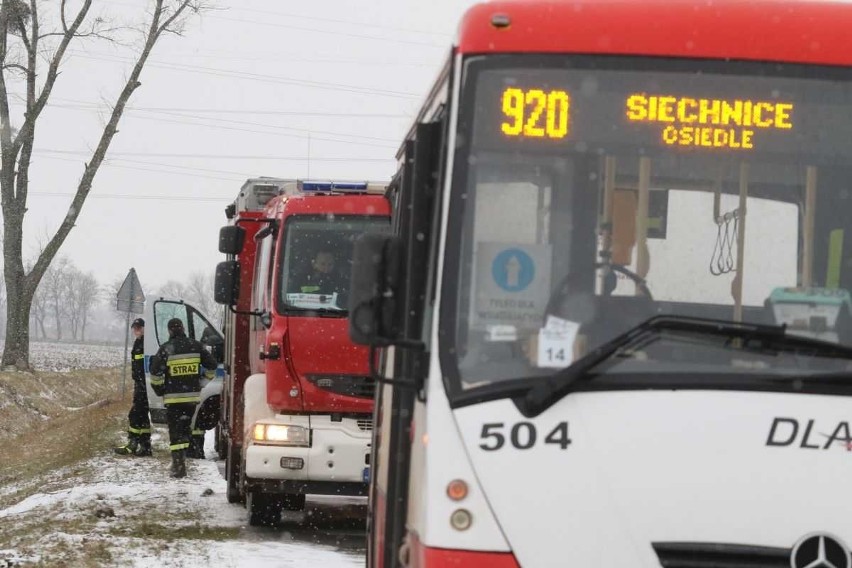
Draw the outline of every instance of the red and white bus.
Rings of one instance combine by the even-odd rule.
[[[350,326],[351,337],[381,353],[371,493],[369,566],[535,567],[540,566],[850,566],[852,497],[843,489],[852,472],[849,397],[852,393],[852,261],[852,3],[819,1],[519,0],[480,4],[466,12],[448,60],[399,153],[400,170],[392,185],[394,235],[363,237],[356,248]]]

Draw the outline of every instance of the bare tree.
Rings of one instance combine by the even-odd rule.
[[[101,288],[102,299],[109,309],[114,315],[114,319],[121,322],[125,322],[125,316],[123,313],[116,311],[116,297],[124,281],[124,277],[117,277]]]
[[[179,281],[169,280],[158,289],[155,296],[177,300],[182,299],[186,299],[189,295],[189,287]]]
[[[46,270],[42,280],[41,288],[43,289],[48,312],[53,319],[57,340],[63,339],[63,324],[69,313],[68,293],[70,276],[75,267],[65,258],[59,258]]]
[[[44,282],[43,282],[36,291],[32,301],[31,318],[36,328],[36,337],[38,338],[40,332],[41,339],[47,339],[47,333],[45,325],[48,313],[48,303],[44,288]]]
[[[69,322],[74,339],[85,340],[86,327],[98,297],[99,289],[99,283],[92,272],[85,273],[73,267],[67,281],[67,302],[69,310]]]
[[[188,296],[186,299],[196,307],[201,312],[211,317],[216,305],[213,299],[212,277],[203,271],[196,271],[190,275],[187,287],[187,292]]]
[[[31,160],[36,138],[36,127],[49,100],[70,46],[84,39],[110,38],[116,31],[103,19],[94,15],[92,7],[96,0],[80,0],[72,10],[67,0],[58,1],[56,22],[43,21],[40,0],[25,1],[21,0],[7,0],[0,2],[0,201],[3,217],[3,250],[7,296],[7,330],[2,365],[29,369],[29,323],[33,297],[42,279],[74,225],[91,190],[96,175],[105,158],[127,104],[134,92],[141,86],[140,79],[144,67],[157,42],[166,34],[180,34],[187,17],[204,9],[205,0],[148,0],[150,8],[135,61],[116,99],[90,159],[85,163],[67,214],[36,260],[31,270],[25,270],[22,256],[24,219],[27,211]],[[16,81],[25,83],[25,107],[19,128],[13,129],[9,100]]]

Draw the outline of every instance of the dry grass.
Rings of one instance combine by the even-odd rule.
[[[86,406],[107,400],[113,400],[119,397],[121,374],[120,369],[96,369],[92,370],[57,373],[38,372],[34,373],[4,372],[0,373],[0,442],[27,433],[34,426],[46,420],[62,416]],[[128,386],[132,389],[132,383]]]
[[[78,464],[106,447],[113,441],[115,432],[123,427],[130,400],[120,400],[118,385],[121,371],[100,369],[61,374],[53,373],[0,373],[0,431],[6,435],[0,437],[0,487],[16,481],[20,486],[18,490],[0,497],[0,507],[19,501],[39,488],[28,482],[50,472]]]

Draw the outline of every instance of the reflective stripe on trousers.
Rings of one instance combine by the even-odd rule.
[[[200,400],[200,392],[189,392],[187,393],[172,393],[164,395],[164,404],[189,403],[198,403]]]

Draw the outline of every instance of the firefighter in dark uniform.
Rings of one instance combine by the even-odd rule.
[[[115,448],[115,452],[120,455],[151,456],[151,428],[145,376],[144,345],[144,329],[145,323],[143,319],[137,318],[130,326],[136,338],[131,351],[131,373],[134,384],[132,405],[128,417],[128,441],[126,445],[119,448]]]
[[[177,478],[186,477],[185,455],[190,445],[192,433],[191,423],[195,408],[200,400],[200,381],[202,365],[205,369],[205,376],[212,379],[217,363],[212,354],[199,342],[186,336],[183,323],[180,319],[174,318],[169,321],[167,326],[170,338],[150,360],[151,386],[157,394],[163,397],[166,408],[172,460],[171,476]]]

